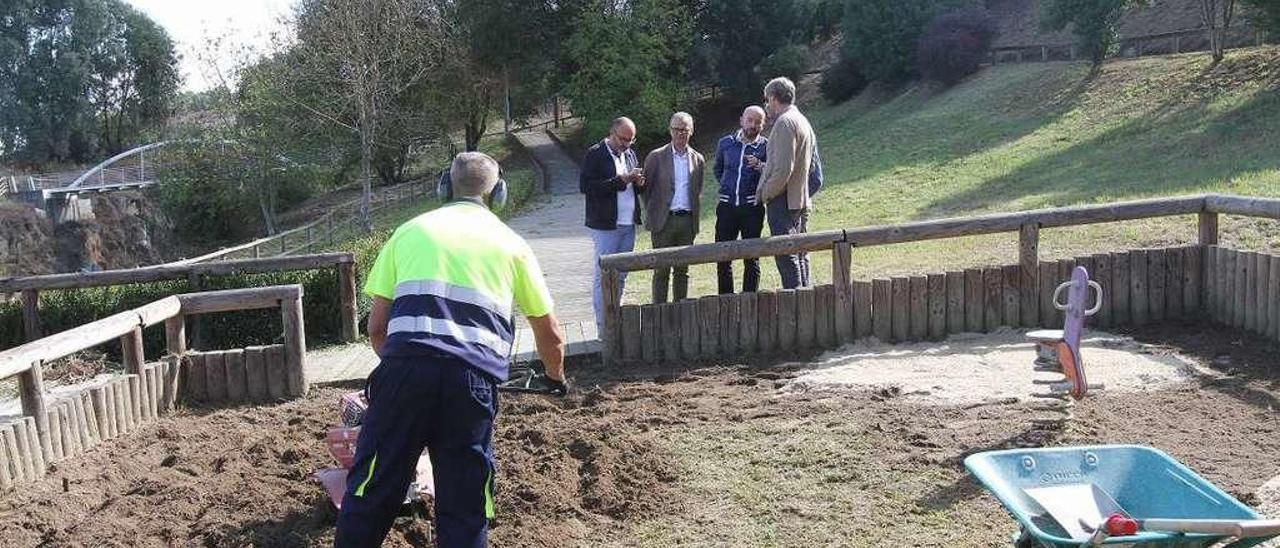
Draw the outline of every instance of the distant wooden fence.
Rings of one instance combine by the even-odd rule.
[[[1210,49],[1209,30],[1204,28],[1199,28],[1125,37],[1119,39],[1117,57],[1132,57],[1206,51]],[[1077,46],[1073,44],[1030,44],[993,47],[989,55],[989,61],[994,64],[1074,60],[1078,58]],[[1229,49],[1262,45],[1267,39],[1266,33],[1241,25],[1231,27],[1227,33],[1225,47]]]
[[[269,257],[283,257],[315,252],[322,246],[331,246],[340,241],[339,234],[357,234],[362,231],[360,210],[362,198],[340,204],[314,221],[277,234],[196,257],[171,262],[161,266],[178,266],[227,260]],[[420,201],[434,195],[435,178],[427,178],[395,186],[373,190],[370,207],[370,214],[387,208]]]
[[[43,333],[39,310],[39,295],[41,291],[63,289],[77,289],[174,280],[187,280],[193,291],[201,291],[208,276],[328,269],[335,268],[340,289],[341,333],[343,341],[352,342],[359,336],[357,325],[356,285],[353,254],[344,252],[261,259],[229,260],[213,263],[162,265],[129,269],[6,278],[0,278],[0,293],[22,293],[24,332],[28,341],[39,339]],[[199,322],[193,322],[193,337],[198,347],[204,346]]]
[[[176,295],[5,351],[0,352],[0,380],[17,376],[23,415],[0,422],[0,490],[42,478],[48,467],[81,454],[101,443],[130,432],[174,410],[180,395],[194,401],[211,401],[207,390],[193,391],[194,386],[220,385],[217,401],[251,401],[240,393],[255,394],[254,401],[303,397],[310,387],[305,372],[305,338],[301,286],[290,285]],[[284,343],[260,352],[218,353],[189,354],[185,332],[185,316],[279,307],[282,318]],[[45,364],[93,347],[119,341],[126,374],[47,392],[42,378]],[[142,342],[144,329],[164,323],[168,353],[157,363],[146,363]],[[242,356],[248,359],[225,359],[224,355]],[[215,359],[219,366],[206,365]],[[255,396],[266,391],[265,399]]]
[[[1218,248],[1218,216],[1228,214],[1280,219],[1280,200],[1218,195],[1203,195],[1090,206],[1042,210],[822,232],[610,255],[600,258],[604,291],[617,299],[621,272],[804,252],[833,252],[833,283],[811,288],[713,296],[676,303],[614,306],[606,304],[604,343],[605,360],[614,363],[649,363],[703,360],[827,349],[872,336],[887,342],[934,340],[959,332],[988,332],[1001,327],[1059,327],[1062,318],[1051,304],[1052,292],[1077,264],[1084,265],[1101,284],[1106,298],[1095,324],[1103,327],[1144,324],[1179,317],[1205,318],[1203,311],[1231,302],[1231,319],[1280,341],[1280,287],[1272,287],[1274,257]],[[853,248],[1004,232],[1019,232],[1020,263],[907,277],[851,280]],[[1199,245],[1101,254],[1061,261],[1040,261],[1038,248],[1040,229],[1180,215],[1199,216]],[[1231,275],[1220,266],[1237,265]]]

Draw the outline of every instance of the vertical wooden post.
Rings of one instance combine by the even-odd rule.
[[[759,321],[757,293],[744,293],[739,295],[740,302],[739,306],[740,312],[738,347],[741,352],[748,355],[756,352],[759,347]]]
[[[928,338],[929,313],[928,298],[928,276],[911,276],[908,282],[908,305],[910,309],[909,313],[908,336],[911,341],[922,341]]]
[[[1041,282],[1039,278],[1039,259],[1038,255],[1039,235],[1040,228],[1038,223],[1024,223],[1020,230],[1019,260],[1020,270],[1020,307],[1021,325],[1025,327],[1035,327],[1039,321],[1040,313],[1039,285]]]
[[[1002,267],[989,267],[983,270],[984,295],[985,299],[984,320],[985,332],[993,332],[1002,325],[1010,325],[1004,322],[1004,272]]]
[[[965,269],[965,328],[966,332],[978,333],[983,331],[985,320],[984,316],[985,306],[985,287],[982,269]]]
[[[1276,296],[1269,291],[1269,285],[1271,273],[1271,256],[1261,252],[1254,255],[1257,262],[1255,270],[1257,274],[1256,291],[1257,297],[1253,304],[1257,308],[1256,312],[1255,329],[1259,334],[1268,335],[1274,330],[1271,324],[1270,312],[1271,304]]]
[[[892,296],[891,311],[892,341],[896,343],[906,341],[910,332],[910,277],[896,277],[891,279],[890,291]]]
[[[286,245],[287,235],[279,235],[278,238],[280,245],[280,255],[282,256],[286,253],[287,249]]]
[[[869,281],[854,281],[853,285],[854,307],[854,340],[869,337],[873,334],[873,312],[872,308],[873,298],[873,284]]]
[[[137,326],[129,333],[119,338],[122,350],[122,360],[127,374],[140,374],[142,365],[145,361],[143,345],[143,331],[141,326]]]
[[[797,331],[797,298],[795,289],[785,289],[778,292],[776,301],[777,307],[777,318],[776,322],[777,332],[776,337],[777,349],[783,352],[792,352],[796,349]]]
[[[963,272],[957,271],[945,273],[946,299],[946,334],[958,334],[965,331],[965,277]]]
[[[38,306],[39,294],[37,290],[31,289],[21,291],[21,296],[23,307],[23,320],[25,337],[27,342],[35,341],[42,338],[42,329]]]
[[[1218,245],[1219,241],[1219,213],[1201,212],[1199,215],[1199,245],[1203,247]]]
[[[359,337],[356,295],[357,289],[353,263],[339,263],[337,267],[340,297],[341,333],[344,342],[353,342]]]
[[[660,314],[656,304],[647,304],[640,307],[641,342],[641,362],[649,364],[661,362],[661,342],[662,332],[660,320]]]
[[[621,275],[619,271],[611,269],[602,269],[601,276],[604,321],[605,337],[603,360],[606,365],[614,365],[620,356],[621,319],[620,314],[621,284]]]
[[[931,274],[927,276],[928,294],[928,339],[933,340],[940,340],[946,337],[947,331],[947,291],[945,274]]]
[[[1268,308],[1269,312],[1269,323],[1271,330],[1270,337],[1275,340],[1280,341],[1280,255],[1270,257],[1271,264],[1269,274],[1268,291],[1270,303]]]
[[[1147,324],[1150,318],[1150,309],[1148,289],[1149,284],[1148,271],[1148,250],[1134,250],[1129,253],[1130,261],[1129,267],[1130,279],[1130,316],[1133,324],[1139,326]]]
[[[851,278],[851,259],[852,245],[847,242],[838,242],[833,249],[833,265],[832,277],[834,288],[834,322],[837,345],[852,342],[854,338],[854,309],[853,288]]]
[[[180,373],[183,363],[182,358],[187,353],[185,330],[185,320],[182,314],[165,320],[167,350],[169,354],[168,363],[164,370],[162,390],[163,394],[161,406],[162,410],[166,412],[174,410],[180,388],[179,383]]]
[[[882,343],[889,343],[892,339],[892,324],[893,302],[892,281],[888,279],[873,279],[872,284],[872,303],[871,310],[872,318],[871,322],[873,335]]]
[[[261,258],[261,246],[259,245],[255,245],[252,247],[253,257],[255,259]]]
[[[335,243],[335,239],[333,218],[333,214],[331,213],[326,216],[326,228],[328,244],[331,246]]]
[[[709,295],[696,300],[700,331],[699,337],[701,350],[701,357],[705,359],[713,358],[719,353],[720,331],[719,321],[720,311],[719,301],[721,296]],[[633,339],[639,335],[638,331],[634,332],[622,331],[622,339]]]
[[[18,376],[20,397],[23,414],[34,418],[39,436],[40,448],[47,461],[51,460],[52,452],[48,415],[43,387],[43,364],[35,361],[29,369]]]
[[[281,311],[284,330],[285,357],[287,366],[288,396],[294,398],[305,396],[308,392],[309,385],[305,370],[305,357],[306,345],[301,288],[297,298],[281,302]]]
[[[306,232],[306,236],[307,240],[306,249],[308,253],[314,253],[314,247],[315,243],[314,230],[315,224],[313,223],[307,227]]]
[[[198,315],[190,316],[191,340],[189,347],[195,350],[207,350],[205,343],[203,324],[202,318]],[[192,292],[199,292],[203,291],[204,283],[203,275],[196,272],[191,272],[188,276],[189,287]]]
[[[661,331],[663,335],[661,349],[661,358],[669,362],[677,362],[681,360],[681,350],[682,346],[681,337],[680,312],[675,302],[658,305],[661,325]]]
[[[686,300],[674,303],[679,313],[679,320],[681,328],[681,348],[683,359],[690,361],[695,361],[699,358],[701,350],[700,341],[701,328],[698,313],[697,301],[691,300]],[[616,321],[616,336],[615,343],[619,344],[614,348],[615,352],[614,357],[618,357],[620,351],[621,321]]]
[[[642,354],[641,345],[643,341],[641,325],[641,307],[637,305],[621,307],[624,337],[622,343],[622,362],[628,364],[640,361]]]
[[[127,375],[134,375],[141,379],[145,359],[142,326],[137,326],[129,333],[119,338],[122,350],[122,359]],[[135,386],[139,391],[135,396],[136,402],[145,402],[150,396],[145,382]]]

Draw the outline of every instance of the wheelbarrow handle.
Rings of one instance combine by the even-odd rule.
[[[1234,520],[1212,519],[1167,519],[1154,518],[1141,520],[1141,529],[1149,531],[1161,531],[1227,535],[1241,538],[1245,538],[1280,535],[1280,520]]]

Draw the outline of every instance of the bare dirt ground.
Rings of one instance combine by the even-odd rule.
[[[574,372],[578,391],[565,400],[509,396],[503,401],[496,444],[500,471],[493,546],[1006,546],[1015,524],[962,469],[962,457],[977,451],[1033,444],[1136,443],[1158,446],[1247,503],[1259,505],[1264,484],[1280,473],[1280,366],[1276,347],[1232,332],[1188,326],[1168,326],[1131,333],[1138,342],[1169,350],[1215,370],[1157,390],[1104,392],[1079,404],[1075,426],[1060,434],[1037,432],[1030,428],[1026,403],[1002,401],[956,404],[922,401],[885,388],[791,391],[785,387],[813,366],[752,364],[679,371],[632,371],[625,378],[594,367]],[[0,544],[7,546],[322,546],[331,544],[334,514],[310,474],[332,464],[322,445],[323,432],[337,419],[336,398],[349,387],[327,387],[300,401],[272,407],[191,410],[58,468],[45,482],[0,499]],[[418,510],[400,519],[387,546],[420,545],[430,541],[430,524]]]

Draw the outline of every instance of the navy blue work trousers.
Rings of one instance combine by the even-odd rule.
[[[461,361],[437,357],[384,358],[368,379],[369,406],[363,419],[354,464],[350,471],[338,521],[335,546],[339,548],[380,547],[398,514],[424,448],[428,450],[434,471],[436,535],[438,547],[486,547],[488,523],[493,516],[494,465],[491,440],[499,400],[494,379]]]

